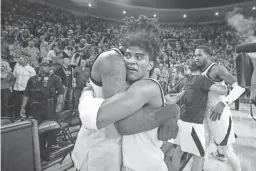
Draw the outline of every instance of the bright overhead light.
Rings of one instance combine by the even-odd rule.
[[[220,14],[217,12],[214,14],[217,16]]]
[[[252,10],[256,10],[256,9],[255,5],[252,9]]]
[[[92,6],[89,2],[88,6],[91,7]]]
[[[183,18],[186,18],[188,16],[185,14],[184,13]]]
[[[126,11],[123,11],[123,14],[126,14]]]
[[[156,17],[156,14],[152,15],[155,17]]]

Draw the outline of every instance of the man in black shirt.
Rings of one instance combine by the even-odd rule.
[[[73,87],[74,75],[72,67],[70,65],[70,59],[66,57],[64,59],[63,57],[63,62],[62,67],[58,68],[55,72],[55,76],[56,75],[60,77],[62,82],[64,86],[64,101],[67,101],[68,107],[68,109],[73,109]]]
[[[204,76],[202,76],[200,70],[194,62],[190,66],[191,75],[187,79],[185,86],[185,93],[182,99],[182,104],[181,111],[180,120],[178,120],[179,131],[177,136],[173,143],[178,145],[175,151],[173,158],[173,162],[174,170],[178,170],[180,163],[180,158],[183,152],[187,152],[193,154],[193,160],[192,171],[200,171],[203,169],[203,165],[205,152],[205,138],[203,120],[204,120],[207,101],[209,91],[215,91],[216,93],[226,95],[226,87],[222,86],[216,85],[210,80]]]

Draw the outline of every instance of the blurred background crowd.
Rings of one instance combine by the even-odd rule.
[[[46,59],[51,63],[51,71],[60,77],[66,90],[65,97],[66,105],[64,109],[76,109],[82,89],[87,85],[89,76],[89,68],[96,57],[102,52],[111,48],[117,48],[121,46],[122,42],[120,38],[120,33],[122,29],[122,23],[115,21],[88,16],[84,17],[78,17],[67,11],[42,4],[30,3],[25,0],[2,0],[1,23],[1,75],[2,108],[5,112],[1,111],[2,116],[7,116],[20,117],[20,107],[22,100],[22,96],[27,84],[28,79],[39,72],[39,63]],[[203,44],[209,46],[212,51],[212,61],[223,64],[233,75],[236,75],[235,64],[235,45],[239,44],[237,35],[234,29],[229,26],[223,22],[222,23],[183,25],[179,25],[161,24],[163,34],[161,48],[161,53],[157,59],[156,67],[152,76],[161,82],[165,92],[177,92],[182,81],[188,73],[188,62],[193,56],[195,46]],[[23,70],[28,65],[30,67],[28,74],[19,74],[22,70],[19,66],[23,66]]]

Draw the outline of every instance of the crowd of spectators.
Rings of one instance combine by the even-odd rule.
[[[78,17],[64,10],[43,4],[31,3],[25,0],[2,0],[1,41],[1,60],[6,62],[1,63],[1,72],[11,73],[6,75],[2,75],[2,80],[7,77],[9,83],[7,87],[2,85],[2,89],[6,88],[11,89],[15,84],[15,68],[18,64],[17,63],[20,59],[28,59],[28,63],[38,72],[38,63],[45,58],[53,63],[53,71],[57,71],[60,67],[65,68],[71,67],[71,72],[67,76],[76,77],[73,73],[80,72],[79,66],[84,65],[89,68],[93,61],[101,52],[114,47],[120,47],[122,42],[120,38],[120,32],[122,29],[122,23],[90,16]],[[167,24],[162,24],[163,35],[161,49],[161,53],[157,59],[156,67],[153,76],[160,81],[163,86],[165,92],[170,91],[178,78],[172,77],[173,69],[177,66],[182,66],[184,69],[184,75],[186,75],[188,68],[188,61],[192,58],[195,47],[200,44],[208,45],[212,50],[212,61],[223,64],[231,73],[235,75],[235,59],[234,46],[239,43],[235,30],[230,27],[225,23],[214,23],[212,24],[175,25]],[[79,89],[86,85],[77,79],[88,79],[88,75],[83,77],[78,76],[75,82],[71,81],[63,84],[71,89],[75,89],[79,81]],[[78,107],[75,103],[73,107],[69,103],[68,108]],[[71,90],[69,97],[71,100],[73,96]],[[80,96],[74,91],[76,96]],[[66,79],[61,78],[63,82]],[[16,75],[16,83],[17,81],[17,73]]]

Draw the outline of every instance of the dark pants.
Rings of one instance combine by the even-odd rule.
[[[36,103],[31,106],[31,111],[30,116],[31,116],[36,120],[38,121],[38,125],[40,125],[43,121],[48,120],[50,120],[54,118],[55,114],[56,105],[49,106],[44,104],[40,104]],[[56,145],[57,143],[57,138],[56,136],[57,132],[55,131],[51,131],[39,136],[40,146],[41,151],[44,147],[45,148],[47,142],[47,146]]]
[[[73,87],[69,87],[65,89],[64,94],[64,99],[67,103],[68,109],[71,110],[74,108],[73,99],[74,95],[73,97],[74,93],[73,95],[74,91],[74,88]]]
[[[79,99],[81,95],[83,89],[81,88],[75,88],[74,93],[74,97],[75,101],[74,99],[75,103],[75,109],[78,109]]]
[[[8,107],[11,105],[13,98],[13,94],[9,88],[7,89],[1,89],[1,117],[5,116],[8,117],[12,117],[13,114],[11,109]]]
[[[235,110],[239,110],[239,100],[238,98],[235,102]]]
[[[13,91],[14,95],[14,105],[15,103],[14,110],[14,117],[15,119],[19,117],[20,117],[21,104],[22,104],[23,97],[24,91],[14,91],[16,90]]]

